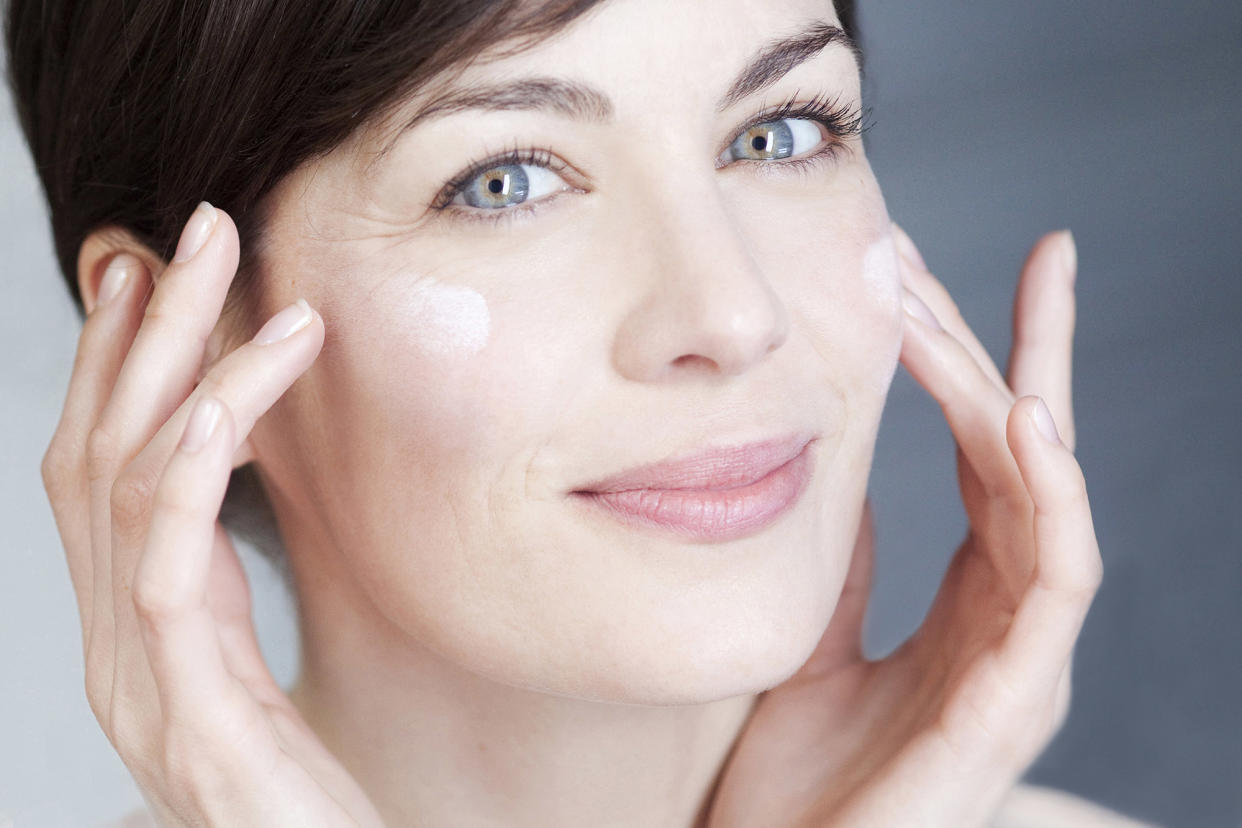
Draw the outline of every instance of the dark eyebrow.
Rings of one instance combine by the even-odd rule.
[[[516,110],[548,110],[576,120],[604,123],[613,117],[614,109],[610,98],[597,88],[577,81],[550,77],[532,77],[503,83],[474,85],[466,89],[450,89],[428,101],[407,120],[379,154],[386,155],[402,134],[426,119],[469,110],[499,111]],[[717,104],[717,112],[722,111],[743,99],[774,84],[798,65],[815,56],[830,45],[837,44],[849,50],[862,71],[862,54],[856,42],[841,27],[822,21],[817,21],[800,33],[771,43],[759,51],[739,74]]]
[[[851,52],[860,71],[862,70],[862,54],[860,48],[850,35],[838,26],[818,21],[803,33],[775,42],[759,52],[739,75],[717,105],[717,111],[722,111],[744,98],[772,85],[798,65],[813,57],[832,44],[840,44]]]

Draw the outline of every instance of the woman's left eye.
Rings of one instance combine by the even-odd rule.
[[[816,148],[826,137],[822,126],[816,121],[793,118],[785,118],[756,124],[743,131],[721,155],[719,162],[724,163],[739,160],[769,160],[785,158],[804,154]]]
[[[515,206],[529,200],[537,199],[568,187],[565,181],[548,167],[538,165],[519,163],[502,163],[484,170],[464,182],[449,204],[462,204],[477,208],[503,208]]]

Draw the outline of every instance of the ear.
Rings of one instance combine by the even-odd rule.
[[[115,226],[107,226],[91,232],[84,240],[79,250],[77,280],[85,311],[89,315],[95,308],[101,282],[108,266],[118,255],[127,254],[134,256],[142,263],[143,272],[135,275],[157,285],[167,266],[160,256],[139,240],[128,230]],[[208,371],[221,357],[235,335],[229,320],[222,318],[217,321],[208,339],[203,358],[195,378],[196,385],[205,377]],[[256,456],[250,434],[234,452],[232,466],[236,468],[254,460]]]

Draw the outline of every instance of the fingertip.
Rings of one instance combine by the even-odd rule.
[[[194,454],[200,451],[215,434],[221,418],[222,404],[215,397],[203,396],[196,403],[188,419],[179,444],[179,449],[185,454]]]
[[[228,282],[235,278],[240,258],[240,242],[237,226],[227,211],[204,199],[195,209],[195,213],[210,217],[210,227],[197,244],[193,244],[184,238],[189,224],[184,227],[175,252],[168,265],[180,267],[199,267],[199,261],[209,261],[209,269],[221,268],[229,274]]]
[[[1030,408],[1028,415],[1034,427],[1047,442],[1054,445],[1063,445],[1050,410],[1041,397],[1035,396],[1035,402]]]
[[[903,286],[902,293],[902,304],[906,314],[934,330],[940,331],[944,330],[932,311],[920,297],[907,287]]]
[[[928,269],[926,264],[917,247],[911,238],[894,220],[891,224],[896,246],[902,258],[912,265],[924,270]]]
[[[186,423],[178,448],[184,454],[198,454],[206,446],[217,441],[228,442],[234,426],[232,415],[227,405],[219,397],[204,395],[197,400]]]
[[[1072,284],[1076,281],[1077,267],[1077,252],[1076,241],[1071,230],[1067,228],[1061,231],[1061,235],[1063,266],[1069,282]]]
[[[1077,252],[1076,241],[1071,230],[1065,229],[1050,231],[1042,235],[1032,247],[1023,270],[1029,270],[1033,264],[1038,263],[1037,268],[1042,272],[1055,272],[1068,284],[1072,286],[1076,280],[1077,266]]]
[[[146,268],[141,259],[129,252],[120,252],[111,259],[104,271],[93,306],[88,309],[88,314],[94,313],[95,310],[106,305],[145,273]]]

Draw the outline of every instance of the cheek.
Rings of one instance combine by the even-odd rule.
[[[760,264],[770,283],[789,308],[792,324],[802,332],[821,359],[826,378],[843,393],[855,397],[885,397],[897,369],[902,335],[900,275],[887,217],[877,193],[877,205],[862,209],[858,199],[843,199],[828,205],[807,204],[782,216],[780,237],[768,236],[757,245]]]
[[[442,284],[433,278],[415,279],[411,276],[405,280],[411,284],[407,291],[392,292],[388,312],[397,318],[395,322],[408,332],[408,342],[430,359],[461,360],[476,354],[485,348],[489,339],[491,321],[487,302],[479,292],[464,286]]]
[[[581,301],[563,291],[540,290],[520,278],[534,268],[508,263],[504,270],[484,262],[457,261],[425,273],[406,270],[379,280],[358,300],[334,308],[333,341],[324,345],[325,390],[333,410],[345,412],[354,440],[366,443],[368,452],[417,459],[419,478],[434,482],[440,492],[455,491],[462,496],[476,496],[480,486],[504,486],[521,475],[528,456],[561,416],[582,361],[568,357],[581,351],[583,335],[573,309]]]
[[[328,366],[338,378],[349,378],[352,416],[365,428],[360,434],[410,455],[436,461],[436,469],[449,470],[460,464],[444,462],[478,452],[488,410],[495,410],[492,377],[509,375],[517,367],[504,361],[513,358],[513,350],[495,347],[496,323],[489,300],[481,291],[445,278],[404,270],[379,282],[359,305],[339,309]],[[429,452],[445,456],[426,457]]]
[[[861,280],[877,321],[877,360],[876,371],[872,376],[875,392],[886,397],[898,365],[902,335],[901,282],[897,251],[891,233],[886,230],[880,238],[870,244],[863,258]]]

